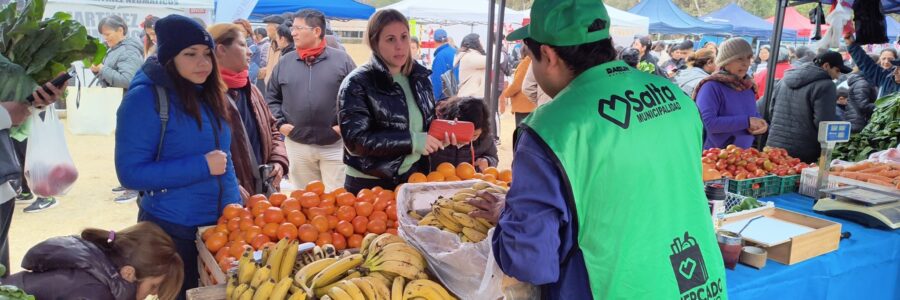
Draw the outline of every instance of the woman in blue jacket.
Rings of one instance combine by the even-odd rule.
[[[224,205],[240,202],[238,185],[230,155],[231,138],[223,86],[212,50],[214,46],[213,39],[197,22],[182,16],[172,15],[156,22],[158,57],[148,59],[136,76],[118,111],[115,159],[118,178],[125,188],[141,191],[143,197],[139,203],[139,221],[149,221],[158,225],[172,237],[184,262],[185,281],[179,299],[184,299],[184,291],[197,286],[198,271],[196,258],[198,254],[194,240],[199,226],[214,225]],[[157,86],[167,97],[168,120],[163,124],[159,109],[165,108],[163,97],[157,97]]]

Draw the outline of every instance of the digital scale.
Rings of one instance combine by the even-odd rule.
[[[817,186],[817,193],[819,198],[812,209],[819,213],[852,221],[868,227],[883,228],[893,230],[900,228],[900,193],[877,188],[858,186],[848,186],[826,189],[830,167],[831,155],[836,143],[848,141],[850,136],[850,122],[836,121],[820,122],[818,140],[821,144],[822,152],[819,162],[819,168]]]

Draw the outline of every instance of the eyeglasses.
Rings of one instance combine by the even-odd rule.
[[[293,26],[292,25],[291,30],[297,30],[295,31],[304,30],[308,30],[312,31],[313,27],[307,27]]]

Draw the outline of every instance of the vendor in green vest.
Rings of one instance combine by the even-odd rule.
[[[639,71],[618,60],[610,36],[610,20],[603,2],[595,0],[535,0],[529,25],[511,34],[507,40],[523,40],[533,54],[533,72],[542,90],[556,99],[538,108],[518,129],[512,170],[514,181],[506,199],[474,200],[472,204],[483,208],[472,215],[492,219],[497,225],[492,239],[495,259],[505,273],[522,281],[540,286],[543,299],[727,299],[723,261],[715,237],[701,180],[702,123],[694,102],[667,79]]]

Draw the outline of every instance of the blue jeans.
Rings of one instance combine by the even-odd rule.
[[[199,227],[184,226],[167,222],[157,218],[144,210],[140,208],[138,216],[138,222],[145,221],[153,223],[159,226],[173,239],[176,249],[184,264],[184,280],[181,290],[178,295],[177,299],[182,300],[186,299],[186,291],[190,289],[198,287],[199,283],[198,262],[198,257],[199,253],[196,244],[196,234]]]

